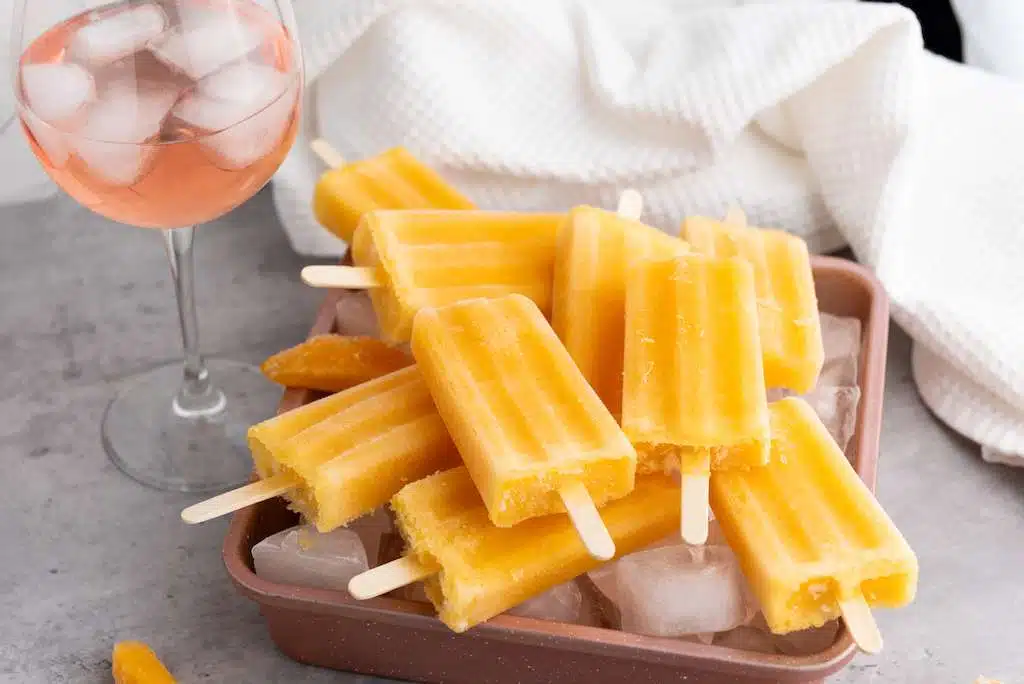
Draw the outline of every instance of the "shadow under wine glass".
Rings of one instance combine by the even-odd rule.
[[[154,488],[209,493],[246,481],[252,469],[244,439],[248,426],[269,416],[280,392],[249,364],[219,359],[205,360],[200,353],[194,289],[193,250],[195,226],[221,216],[256,194],[277,170],[295,139],[301,102],[302,64],[290,0],[123,0],[97,7],[87,0],[40,2],[16,0],[12,39],[12,81],[21,123],[34,153],[52,179],[85,208],[124,224],[161,230],[170,262],[183,338],[184,361],[133,377],[107,407],[102,424],[103,443],[111,459],[129,476]]]

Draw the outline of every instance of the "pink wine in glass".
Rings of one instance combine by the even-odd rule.
[[[252,0],[118,2],[80,14],[51,28],[28,45],[19,62],[18,87],[22,122],[34,151],[51,177],[82,205],[113,220],[141,227],[173,228],[198,224],[219,217],[249,198],[275,173],[296,135],[301,79],[294,40],[276,17]]]

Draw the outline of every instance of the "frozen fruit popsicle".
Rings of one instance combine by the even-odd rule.
[[[432,169],[421,162],[404,148],[398,147],[371,158],[349,164],[322,139],[313,142],[314,152],[331,168],[321,176],[314,189],[313,208],[318,221],[341,239],[350,242],[362,217],[370,211],[385,209],[429,209],[462,210],[473,209],[474,205],[444,180]]]
[[[112,654],[112,674],[115,684],[175,684],[176,681],[150,647],[143,643],[135,641],[124,641],[116,644]]]
[[[289,387],[313,389],[328,392],[338,392],[363,383],[412,364],[412,359],[408,354],[377,339],[330,334],[314,336],[293,347],[284,350],[270,357],[262,364],[261,369],[265,376],[274,382]]]
[[[813,388],[824,361],[824,350],[813,276],[807,244],[799,238],[779,230],[765,230],[746,226],[743,213],[734,209],[725,222],[699,217],[688,218],[683,225],[684,236],[694,250],[711,256],[744,258],[753,268],[758,305],[759,325],[765,379],[769,387],[788,388],[800,393],[807,393]]]
[[[479,489],[494,525],[508,527],[530,518],[568,511],[573,516],[588,547],[599,557],[610,558],[615,551],[593,508],[628,494],[633,488],[637,456],[625,435],[579,371],[536,305],[524,296],[515,294],[495,299],[471,299],[440,308],[422,309],[416,317],[411,346],[426,383],[467,467]],[[594,522],[598,533],[587,526]]]
[[[509,528],[498,528],[490,522],[488,512],[466,468],[458,467],[406,486],[391,500],[398,526],[407,543],[407,556],[353,578],[349,585],[350,594],[359,599],[370,598],[421,579],[426,579],[426,590],[442,621],[458,633],[522,603],[526,600],[596,567],[599,563],[582,544],[568,516],[554,515],[531,519]],[[671,478],[659,474],[637,479],[634,492],[603,507],[599,513],[621,554],[638,550],[669,534],[679,523],[679,488]]]
[[[181,515],[187,523],[201,522],[278,495],[285,495],[291,506],[322,532],[333,530],[383,505],[405,484],[459,463],[458,456],[418,369],[412,366],[272,418],[249,429],[249,442],[258,474],[264,479],[185,509]]]
[[[550,309],[556,230],[565,215],[472,211],[376,211],[366,215],[355,235],[352,248],[356,267],[336,266],[311,266],[303,269],[302,278],[308,284],[322,287],[369,288],[384,339],[394,342],[408,342],[415,313],[421,308],[442,306],[473,297],[496,297],[512,293],[522,294],[533,300],[546,312]]]
[[[841,614],[862,650],[875,653],[882,645],[868,606],[900,607],[914,599],[918,570],[915,554],[842,453],[808,403],[794,396],[771,404],[771,463],[759,469],[719,471],[712,474],[711,503],[721,527],[761,605],[771,631],[782,634],[821,625]]]
[[[642,262],[630,272],[627,288],[622,428],[637,449],[639,473],[679,470],[683,478],[684,499],[688,502],[682,516],[682,538],[696,545],[707,539],[707,484],[711,469],[759,467],[767,461],[769,446],[769,421],[758,334],[756,304],[751,266],[739,259],[718,259],[695,254],[669,259]]]
[[[671,257],[687,252],[686,242],[634,220],[639,216],[625,216],[621,208],[618,214],[584,206],[572,210],[558,231],[553,285],[552,326],[587,380],[592,385],[613,415],[621,415],[626,276],[630,264],[649,256]]]

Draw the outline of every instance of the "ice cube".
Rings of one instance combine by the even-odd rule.
[[[32,64],[22,67],[21,82],[26,104],[36,116],[46,122],[58,127],[80,116],[95,98],[95,83],[90,73],[79,65],[73,64],[53,63],[55,64]]]
[[[813,408],[841,449],[845,452],[855,431],[858,405],[860,397],[860,389],[855,386],[850,387],[818,387],[804,397],[808,404]]]
[[[64,131],[73,129],[81,123],[96,95],[94,79],[88,71],[76,64],[31,64],[23,67],[21,73],[21,85],[27,111],[24,117],[26,125],[39,145],[46,154],[51,164],[61,166],[70,157],[70,148]]]
[[[385,507],[381,507],[369,514],[355,520],[347,525],[347,529],[356,533],[360,538],[365,548],[367,557],[374,565],[386,562],[380,559],[381,542],[384,535],[394,533],[395,529],[390,515]]]
[[[193,80],[197,81],[251,54],[261,45],[261,35],[244,20],[231,11],[190,12],[183,24],[165,33],[163,38],[152,45],[151,49],[158,58],[173,69],[186,75]]]
[[[612,592],[619,611],[621,630],[656,636],[680,636],[697,633],[726,631],[742,624],[748,613],[745,587],[735,556],[727,546],[690,547],[679,544],[642,551],[625,557],[611,564],[615,585]],[[607,583],[606,576],[600,582]]]
[[[100,14],[95,20],[82,26],[71,38],[67,52],[69,59],[93,66],[105,65],[143,50],[152,41],[165,31],[169,21],[163,10],[157,4],[143,4]]]
[[[297,89],[292,78],[273,68],[259,65],[243,63],[228,67],[206,80],[217,83],[201,82],[194,93],[181,101],[175,109],[175,116],[184,123],[198,130],[209,133],[202,138],[202,144],[216,156],[221,166],[230,169],[244,168],[267,156],[279,145],[291,122],[296,107]]]
[[[714,645],[740,650],[771,654],[777,653],[776,645],[771,634],[753,627],[740,626],[730,630],[718,633],[713,640]]]
[[[835,316],[822,312],[820,315],[823,341],[825,353],[825,363],[818,385],[843,386],[852,386],[857,384],[857,370],[861,347],[861,321],[856,318]]]
[[[167,83],[115,81],[102,90],[97,101],[90,110],[86,123],[78,132],[73,143],[77,154],[95,174],[110,184],[127,186],[133,184],[144,175],[156,150],[155,140],[180,94],[180,88]]]
[[[370,296],[364,291],[343,291],[336,305],[336,321],[339,332],[346,335],[380,338],[380,329]]]
[[[354,532],[341,528],[328,533],[319,533],[313,526],[301,525],[278,533],[261,541],[252,548],[254,567],[257,575],[272,582],[303,587],[341,590],[345,592],[350,578],[368,569],[366,553],[358,535]]]
[[[784,654],[794,656],[802,656],[818,654],[830,647],[835,642],[839,629],[839,623],[836,619],[820,627],[793,632],[783,635],[772,635],[774,644],[778,651]]]
[[[566,623],[593,625],[599,624],[596,610],[586,599],[574,580],[557,586],[526,601],[508,611],[512,615]]]

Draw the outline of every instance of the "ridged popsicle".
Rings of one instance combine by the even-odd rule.
[[[249,443],[259,474],[263,479],[286,474],[296,482],[285,494],[292,507],[302,514],[322,532],[328,532],[383,505],[405,484],[458,464],[459,458],[417,367],[411,366],[280,415],[250,428]]]
[[[556,230],[565,215],[471,211],[379,211],[367,215],[356,232],[353,244],[353,255],[356,266],[374,269],[381,283],[369,291],[385,338],[394,342],[408,342],[415,313],[425,307],[436,307],[475,297],[498,297],[515,292],[529,297],[545,312],[550,311]]]
[[[362,217],[370,211],[386,209],[427,209],[466,210],[475,208],[473,204],[433,170],[403,148],[397,147],[370,158],[336,167],[323,173],[315,186],[313,202],[314,213],[320,223],[343,240],[350,242]]]
[[[848,461],[810,406],[803,399],[792,397],[771,404],[772,456],[769,465],[759,469],[714,472],[711,481],[711,502],[716,517],[760,603],[771,631],[782,634],[821,625],[845,612],[843,603],[865,601],[869,606],[900,607],[912,601],[916,590],[918,567],[913,551]]]
[[[423,309],[416,317],[411,347],[436,403],[496,525],[506,528],[533,517],[565,512],[561,490],[568,485],[583,485],[597,507],[628,494],[633,488],[637,457],[625,435],[577,368],[534,302],[516,294],[496,299],[473,299],[437,309]]]
[[[627,290],[622,427],[638,451],[638,473],[701,469],[707,460],[712,469],[757,467],[767,462],[769,445],[769,422],[759,343],[756,305],[751,267],[740,259],[717,259],[695,254],[668,260],[645,261],[631,271]]]

